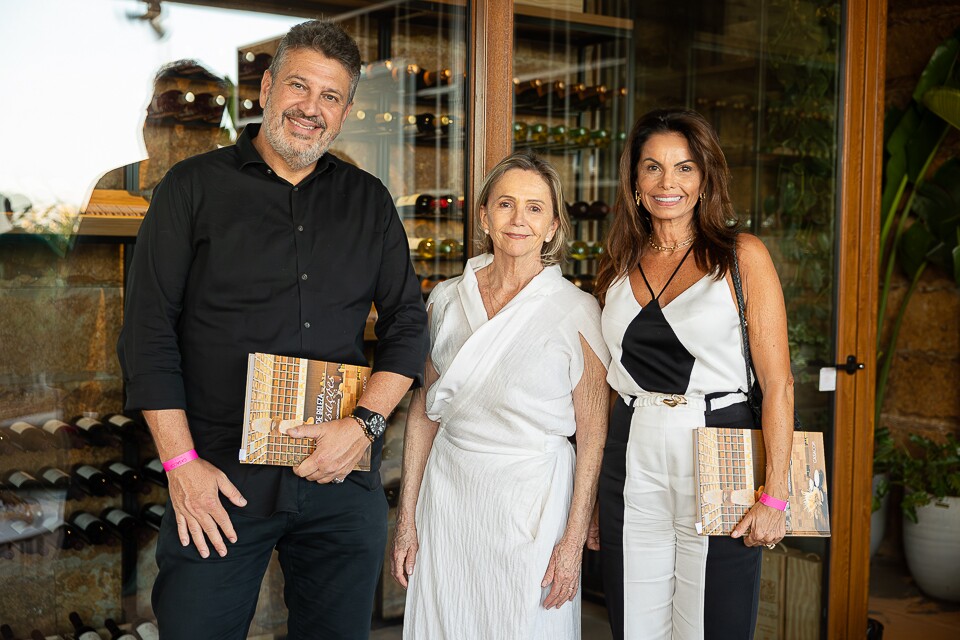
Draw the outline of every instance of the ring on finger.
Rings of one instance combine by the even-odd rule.
[[[771,550],[776,548],[776,544],[774,543],[764,545],[769,549],[771,549]]]
[[[343,483],[344,479],[340,477],[334,477],[332,481],[333,483],[338,484]]]

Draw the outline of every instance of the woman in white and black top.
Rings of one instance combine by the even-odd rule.
[[[602,329],[612,359],[607,379],[617,396],[611,418],[600,480],[600,539],[606,597],[616,638],[752,638],[757,608],[762,545],[778,542],[786,532],[784,512],[761,503],[754,505],[730,537],[704,537],[697,535],[693,429],[704,426],[752,426],[754,420],[746,402],[747,381],[737,305],[731,275],[738,260],[745,294],[749,334],[758,381],[764,393],[762,426],[768,463],[765,492],[777,500],[785,498],[792,429],[793,398],[783,294],[770,255],[758,238],[738,231],[727,191],[727,167],[714,130],[698,113],[686,110],[659,110],[641,117],[631,132],[620,164],[620,192],[597,289],[603,302]]]

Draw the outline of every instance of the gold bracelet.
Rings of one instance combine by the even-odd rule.
[[[365,422],[359,417],[355,415],[350,415],[349,417],[354,419],[361,428],[364,435],[372,444],[374,438],[368,431]]]

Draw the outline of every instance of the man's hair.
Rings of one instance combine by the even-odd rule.
[[[351,82],[347,104],[352,102],[360,76],[361,58],[357,42],[338,24],[328,20],[312,20],[293,26],[282,39],[269,68],[272,77],[276,77],[290,50],[310,49],[340,63],[350,75]]]

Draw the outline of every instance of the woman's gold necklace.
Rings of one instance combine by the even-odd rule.
[[[693,243],[696,237],[696,235],[690,237],[673,245],[660,245],[654,242],[652,234],[648,237],[648,244],[656,250],[662,252],[666,252],[668,251],[673,252],[679,249],[687,246]]]

